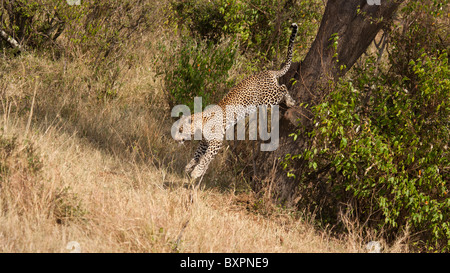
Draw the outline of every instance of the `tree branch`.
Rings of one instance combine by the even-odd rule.
[[[9,35],[4,31],[0,29],[0,37],[4,39],[12,48],[16,49],[21,52],[25,50],[24,49],[20,44],[19,42]]]

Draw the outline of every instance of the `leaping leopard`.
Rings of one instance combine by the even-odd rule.
[[[226,129],[236,124],[239,120],[247,115],[252,107],[248,106],[259,106],[263,105],[270,106],[279,104],[284,100],[288,107],[294,106],[296,102],[289,94],[286,86],[278,84],[278,79],[287,73],[292,63],[293,47],[294,42],[298,29],[297,23],[291,24],[292,32],[290,37],[285,65],[279,71],[266,71],[260,72],[248,77],[234,87],[229,92],[215,107],[220,107],[223,113],[226,113],[226,108],[231,106],[237,110],[237,115],[231,118],[223,116],[223,119],[218,121],[219,133],[219,137],[213,137],[204,135],[191,161],[185,166],[185,173],[191,173],[191,177],[195,179],[204,175],[211,161],[221,148]],[[172,136],[176,141],[183,142],[189,138],[194,134],[198,126],[203,126],[214,117],[211,114],[214,108],[187,116],[182,116],[179,121],[179,130]],[[188,132],[183,132],[182,128],[188,128]],[[201,123],[192,122],[196,120],[201,120]]]

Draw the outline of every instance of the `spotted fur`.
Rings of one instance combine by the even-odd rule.
[[[175,134],[174,139],[181,142],[190,137],[183,133],[183,128],[188,128],[188,133],[193,135],[199,126],[203,126],[214,117],[218,106],[225,114],[228,106],[232,108],[237,115],[231,116],[226,115],[214,122],[214,130],[208,131],[203,130],[203,137],[191,161],[186,165],[185,169],[186,173],[191,173],[191,177],[195,179],[203,175],[206,171],[211,161],[221,148],[225,132],[229,127],[233,126],[241,119],[255,110],[257,106],[264,105],[269,106],[276,105],[284,100],[287,106],[291,107],[295,105],[295,101],[289,94],[286,86],[278,84],[278,79],[286,73],[291,66],[293,51],[293,44],[297,33],[298,27],[294,22],[291,26],[292,32],[290,37],[286,62],[282,69],[277,71],[263,71],[248,77],[234,87],[229,92],[218,104],[199,113],[196,113],[190,116],[183,116],[180,120],[180,130]]]

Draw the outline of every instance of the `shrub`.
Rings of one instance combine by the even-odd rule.
[[[237,40],[242,53],[250,55],[250,59],[255,63],[261,59],[265,61],[263,66],[267,68],[267,61],[277,61],[273,59],[281,56],[284,61],[284,54],[279,52],[286,50],[289,36],[291,31],[289,27],[293,21],[299,24],[299,31],[302,48],[306,49],[306,45],[316,32],[321,16],[322,1],[310,0],[297,1],[251,0],[246,1],[226,0],[203,1],[197,0],[188,0],[186,1],[172,1],[170,5],[172,12],[172,21],[176,21],[179,29],[188,28],[192,37],[199,39],[205,39],[217,43],[224,38],[230,37]]]
[[[357,215],[364,219],[373,221],[378,228],[390,231],[396,231],[409,225],[419,237],[421,246],[446,251],[450,250],[450,197],[448,193],[450,177],[450,155],[448,146],[450,142],[450,101],[450,72],[447,52],[442,52],[436,57],[423,53],[419,59],[409,61],[409,69],[415,73],[415,90],[406,89],[411,80],[406,77],[396,82],[387,82],[387,78],[370,78],[372,68],[365,69],[362,75],[354,81],[340,82],[335,91],[330,94],[328,101],[312,108],[316,116],[314,130],[309,134],[310,146],[302,154],[286,156],[285,165],[287,169],[290,160],[303,160],[306,171],[299,178],[303,185],[325,170],[330,170],[324,179],[329,185],[332,194],[330,204],[347,204],[352,203]],[[368,93],[363,91],[362,87],[368,84],[372,87]]]
[[[233,0],[221,0],[209,1],[190,0],[186,1],[174,1],[170,2],[171,9],[173,10],[173,18],[182,29],[185,25],[189,29],[191,36],[198,38],[199,40],[206,39],[215,43],[218,43],[222,38],[231,34],[239,33],[244,35],[244,37],[248,36],[247,30],[245,28],[246,23],[244,14],[242,12],[245,7],[245,4],[239,1]]]
[[[164,90],[171,107],[178,104],[184,104],[189,106],[193,110],[193,102],[195,96],[202,96],[203,107],[213,102],[217,102],[228,88],[232,86],[233,82],[228,80],[228,73],[234,63],[236,52],[236,45],[231,41],[216,45],[210,42],[204,41],[197,41],[189,37],[185,37],[182,44],[179,49],[170,49],[160,44],[160,51],[163,53],[158,65],[159,73],[164,75]],[[176,54],[170,54],[173,50]]]
[[[61,6],[67,3],[61,3],[61,1],[44,0],[38,1],[26,1],[21,0],[17,1],[2,1],[0,12],[0,26],[3,31],[20,43],[35,48],[41,48],[56,41],[63,31],[65,27],[65,15],[61,13]]]

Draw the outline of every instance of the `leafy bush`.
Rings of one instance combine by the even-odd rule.
[[[171,107],[178,104],[184,104],[189,106],[193,110],[194,97],[201,96],[202,98],[203,107],[213,102],[217,102],[228,88],[232,86],[233,82],[228,80],[228,73],[234,63],[236,52],[236,45],[231,41],[216,45],[203,41],[198,42],[189,37],[185,37],[180,48],[175,50],[175,54],[165,53],[163,52],[171,50],[160,44],[160,49],[163,53],[159,65],[159,73],[164,74],[164,81],[165,85],[164,90]]]
[[[209,40],[215,43],[219,42],[221,38],[230,34],[241,33],[248,36],[248,33],[244,34],[246,22],[242,10],[244,8],[244,4],[235,0],[223,0],[209,1],[189,0],[187,1],[173,1],[170,3],[171,7],[174,12],[173,16],[180,27],[187,26],[192,36]]]
[[[290,25],[295,21],[298,25],[298,39],[297,48],[301,51],[306,48],[316,34],[322,14],[323,2],[319,1],[311,0],[293,1],[289,0],[285,1],[267,0],[248,0],[245,12],[245,18],[248,23],[248,38],[243,41],[243,47],[261,57],[266,61],[273,61],[274,58],[281,58],[284,62],[284,53],[287,48],[288,42],[288,38],[291,32]]]
[[[415,75],[414,90],[406,89],[412,79],[404,78],[398,81],[387,82],[387,77],[373,78],[373,66],[368,62],[360,77],[353,81],[339,83],[336,90],[330,94],[328,101],[313,107],[316,117],[314,130],[310,133],[310,147],[301,154],[286,157],[285,167],[289,166],[289,160],[303,160],[306,171],[299,177],[300,181],[306,182],[323,171],[330,169],[324,180],[329,184],[332,199],[343,204],[353,203],[353,208],[362,219],[369,219],[385,230],[396,231],[407,226],[411,227],[426,247],[431,247],[446,251],[450,250],[450,197],[448,193],[450,177],[450,152],[448,146],[450,142],[450,101],[450,72],[447,52],[442,52],[436,57],[423,53],[419,59],[409,61],[409,68]],[[362,91],[368,83],[371,87],[367,93]]]
[[[70,33],[73,42],[79,42],[82,46],[84,50],[90,50],[99,55],[98,61],[106,57],[112,52],[127,42],[133,34],[139,34],[150,27],[151,15],[154,11],[156,5],[147,1],[139,0],[115,1],[109,0],[107,1],[96,1],[93,3],[84,3],[85,7],[77,7],[80,9],[84,8],[83,15],[77,24],[73,24]]]
[[[177,22],[179,28],[187,26],[192,36],[198,39],[207,39],[217,44],[224,37],[236,38],[243,53],[250,53],[266,61],[281,56],[284,60],[284,54],[278,54],[287,48],[288,38],[290,34],[290,26],[292,22],[298,22],[301,42],[302,47],[312,38],[317,29],[321,14],[322,2],[314,0],[293,1],[257,0],[240,1],[234,0],[216,0],[212,1],[189,0],[185,1],[171,1],[171,8],[173,12],[172,19]]]
[[[13,38],[28,49],[50,49],[57,52],[57,57],[63,52],[68,56],[80,52],[89,52],[96,57],[96,64],[123,46],[135,32],[139,34],[151,26],[152,19],[150,14],[154,14],[159,5],[142,0],[112,1],[81,1],[79,5],[69,5],[67,1],[53,0],[39,0],[29,1],[19,0],[17,1],[2,1],[0,12],[0,27],[8,36]],[[60,37],[65,37],[60,41],[56,41]],[[0,45],[7,46],[5,42]]]
[[[62,10],[62,5],[67,4],[60,1],[49,0],[47,1],[25,1],[21,0],[15,1],[8,1],[2,1],[0,12],[0,28],[17,41],[30,47],[40,48],[52,43],[60,36],[64,29],[66,16]]]
[[[406,76],[414,80],[414,72],[408,68],[410,60],[415,60],[420,57],[424,50],[433,55],[436,51],[450,50],[450,37],[448,34],[449,17],[445,9],[449,2],[448,0],[439,1],[435,0],[422,0],[418,1],[410,1],[401,9],[401,19],[397,24],[390,34],[392,38],[390,48],[389,61],[392,65],[391,68],[393,73]]]

